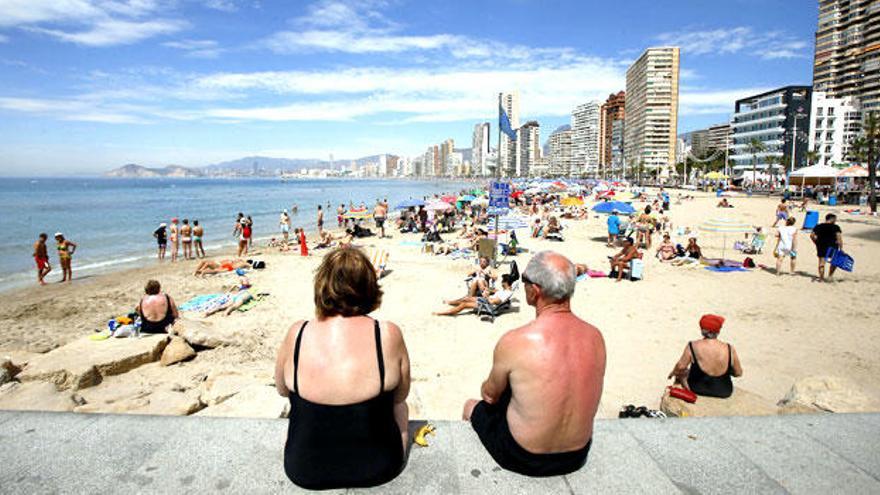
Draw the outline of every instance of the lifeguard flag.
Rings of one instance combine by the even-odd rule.
[[[505,134],[512,140],[516,140],[516,132],[512,129],[510,121],[503,107],[499,103],[499,127],[501,131]]]

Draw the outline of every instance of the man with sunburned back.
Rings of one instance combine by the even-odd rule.
[[[576,267],[565,257],[551,250],[535,254],[522,275],[528,304],[536,308],[535,320],[502,336],[495,348],[492,369],[481,389],[482,401],[468,400],[464,406],[463,419],[470,421],[484,446],[502,468],[531,476],[550,476],[566,474],[581,468],[586,462],[592,440],[593,424],[602,392],[606,361],[604,340],[598,329],[573,314],[569,305],[576,285]]]

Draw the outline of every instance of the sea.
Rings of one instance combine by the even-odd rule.
[[[47,278],[49,282],[59,280],[61,275],[55,252],[54,232],[61,232],[77,245],[73,267],[75,277],[102,273],[156,262],[156,244],[153,233],[161,222],[169,223],[172,217],[199,221],[205,230],[203,242],[208,256],[230,254],[235,243],[232,233],[236,213],[241,212],[253,218],[255,241],[281,235],[278,223],[280,212],[298,204],[298,213],[292,216],[292,226],[305,228],[307,232],[316,230],[317,204],[331,208],[325,214],[325,226],[336,227],[336,207],[341,204],[358,206],[363,202],[370,210],[378,198],[387,199],[392,206],[406,199],[421,199],[435,194],[456,193],[473,185],[465,182],[355,179],[293,179],[285,181],[275,178],[185,179],[158,178],[136,179],[110,178],[3,178],[0,182],[0,276],[0,291],[36,283],[32,246],[41,231],[49,235],[48,247],[53,270]]]

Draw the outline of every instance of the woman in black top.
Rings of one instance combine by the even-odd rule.
[[[379,307],[382,293],[378,285],[375,272],[368,258],[358,249],[337,249],[326,255],[315,276],[314,286],[316,319],[294,323],[279,350],[275,378],[277,392],[289,398],[291,404],[287,440],[284,451],[284,469],[290,480],[303,488],[318,489],[376,486],[388,482],[399,474],[403,466],[407,435],[408,409],[405,401],[410,387],[409,358],[400,329],[393,323],[375,321],[367,315]]]
[[[675,378],[676,384],[680,384],[698,395],[722,398],[731,397],[733,390],[732,377],[738,377],[742,375],[742,368],[735,350],[732,346],[717,339],[724,321],[722,317],[715,315],[704,315],[700,321],[701,332],[703,336],[702,340],[688,343],[681,357],[667,378]]]

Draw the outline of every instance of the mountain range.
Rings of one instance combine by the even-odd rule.
[[[146,167],[135,164],[128,164],[104,173],[106,177],[142,178],[165,177],[185,178],[227,176],[273,176],[281,172],[299,171],[304,168],[315,169],[339,169],[349,165],[352,161],[359,166],[378,161],[381,155],[374,155],[351,160],[347,159],[331,162],[327,160],[315,159],[294,159],[253,156],[197,167],[186,167],[175,165],[170,165],[159,168]]]

